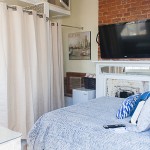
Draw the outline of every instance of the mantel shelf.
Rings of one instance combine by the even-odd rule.
[[[150,61],[119,61],[107,60],[104,60],[100,61],[92,61],[102,67],[108,66],[112,66],[125,67],[131,66],[132,67],[144,67],[149,66],[150,68]]]
[[[44,4],[44,12],[48,18],[49,14],[51,16],[49,17],[55,18],[67,16],[70,16],[70,10],[68,10],[60,6],[55,5],[50,3],[45,0],[43,0],[33,3],[32,1],[28,0],[19,0],[18,3],[19,1],[21,5],[24,4],[23,6],[28,5],[29,7],[29,3],[31,5],[35,5]],[[6,0],[9,1],[11,0]]]
[[[45,13],[47,17],[55,18],[67,16],[70,16],[70,10],[68,10],[60,6],[55,5],[47,2],[39,2],[41,3],[36,3],[36,5],[43,4],[44,6],[44,13]]]
[[[69,16],[70,15],[70,11],[63,8],[59,6],[57,6],[53,4],[49,4],[49,6],[50,16],[54,18],[58,17]]]

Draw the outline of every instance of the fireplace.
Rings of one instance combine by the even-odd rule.
[[[131,80],[117,79],[107,79],[106,82],[106,96],[110,96],[115,97],[125,98],[129,96],[133,95],[137,93],[142,93],[144,91],[148,91],[149,87],[149,82],[147,81],[135,81]]]
[[[138,88],[133,87],[123,86],[116,86],[115,89],[116,87],[115,97],[124,98],[128,97],[135,94],[135,92],[136,94],[138,90],[139,92],[139,88],[137,87]]]
[[[96,65],[96,98],[104,96],[116,97],[115,96],[121,97],[125,97],[131,94],[133,94],[132,92],[134,92],[134,94],[139,93],[144,93],[142,92],[150,91],[150,78],[148,74],[150,72],[144,73],[145,72],[140,72],[140,74],[137,72],[131,73],[126,73],[124,69],[123,72],[118,72],[118,67],[150,67],[150,61],[148,60],[135,60],[131,61],[127,60],[102,60],[98,61],[95,61]],[[104,67],[108,67],[109,72],[103,72],[102,68]],[[110,71],[112,67],[115,67],[113,72],[110,73]]]

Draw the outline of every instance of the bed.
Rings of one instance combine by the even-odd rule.
[[[123,73],[119,74],[105,73],[102,71],[102,67],[109,66],[122,67],[129,66],[150,67],[150,62],[148,61],[103,61],[99,62],[100,61],[96,62],[96,99],[91,100],[88,102],[75,105],[53,111],[45,114],[39,118],[33,127],[30,131],[28,135],[28,140],[29,150],[150,150],[150,130],[143,132],[135,132],[134,128],[135,126],[130,123],[131,117],[128,117],[124,119],[117,119],[116,114],[122,103],[124,99],[114,97],[117,89],[117,93],[119,87],[124,88],[129,87],[134,91],[139,92],[150,91],[150,80],[149,76],[145,75],[136,75]],[[125,124],[127,128],[106,129],[102,126],[110,124]],[[149,111],[150,99],[149,101],[148,109]]]
[[[102,125],[113,124],[125,124],[128,129],[132,126],[130,122],[130,117],[123,119],[116,119],[116,113],[118,109],[122,103],[123,99],[119,98],[109,97],[100,97],[102,98],[93,99],[86,103],[83,103],[67,107],[50,112],[45,114],[41,117],[38,120],[30,131],[28,135],[28,144],[30,150],[128,150],[150,150],[150,130],[148,131],[139,133],[125,130],[125,128],[109,129],[105,129]]]

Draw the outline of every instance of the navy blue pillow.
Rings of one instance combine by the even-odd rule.
[[[120,119],[127,118],[125,117],[131,116],[131,115],[133,112],[133,110],[136,104],[137,99],[139,98],[141,94],[140,93],[138,94],[132,95],[126,98],[123,102],[121,106],[116,115],[117,118]]]

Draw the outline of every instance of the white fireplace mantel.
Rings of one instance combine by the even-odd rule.
[[[106,96],[107,86],[107,79],[109,79],[122,80],[139,82],[140,81],[148,82],[148,90],[150,90],[150,76],[146,75],[131,74],[121,73],[106,73],[102,72],[102,67],[113,67],[113,66],[117,68],[118,67],[150,67],[150,61],[113,61],[111,60],[107,61],[102,60],[104,61],[94,61],[94,62],[96,65],[96,97]]]
[[[119,67],[150,67],[150,61],[123,61],[109,60],[103,60],[99,61],[92,61],[95,63],[99,65],[99,67],[103,67],[107,66],[111,67],[112,66],[116,67],[114,66]]]

